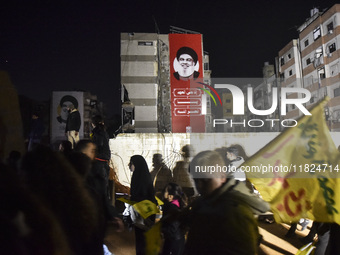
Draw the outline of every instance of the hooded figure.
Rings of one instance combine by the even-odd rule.
[[[138,202],[144,200],[149,200],[155,203],[157,203],[155,197],[155,191],[152,183],[151,176],[149,169],[145,160],[143,156],[139,155],[133,155],[130,160],[130,164],[133,164],[135,168],[133,171],[133,174],[131,180],[131,200],[134,201]]]
[[[139,202],[144,200],[148,200],[157,205],[157,202],[155,196],[155,191],[153,186],[149,169],[145,160],[143,156],[139,155],[135,155],[131,157],[129,165],[130,169],[133,173],[131,180],[131,187],[130,191],[131,195],[131,201]],[[137,255],[142,254],[146,254],[146,243],[144,234],[145,234],[147,228],[149,228],[155,221],[155,214],[151,215],[147,219],[143,219],[133,208],[132,206],[128,206],[123,215],[127,215],[126,212],[128,212],[131,218],[132,223],[135,227],[136,253]]]

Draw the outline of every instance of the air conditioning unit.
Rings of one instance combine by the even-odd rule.
[[[333,30],[332,29],[328,31],[329,34],[333,34]]]

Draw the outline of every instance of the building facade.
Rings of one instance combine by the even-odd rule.
[[[280,87],[297,88],[303,88],[303,83],[300,52],[299,51],[299,40],[295,39],[287,44],[283,49],[279,51],[278,61],[277,66],[278,64],[278,72],[279,70],[278,78],[280,83]],[[297,119],[301,114],[297,108],[293,105],[287,105],[286,109],[287,115],[284,117],[287,119]],[[296,98],[302,96],[295,93],[291,93],[290,95],[287,95],[287,98]]]
[[[146,33],[121,33],[121,82],[124,93],[122,93],[122,132],[151,133],[164,133],[173,132],[172,119],[174,109],[171,106],[171,86],[170,71],[172,63],[170,63],[170,46],[168,34]],[[205,52],[203,55],[203,71],[204,83],[210,84],[209,55]],[[206,117],[206,130],[211,132],[211,112],[210,101],[207,97]],[[180,29],[179,32],[186,32]]]
[[[340,17],[340,5],[336,4],[324,12],[321,12],[315,8],[310,11],[311,16],[298,28],[299,38],[290,42],[279,53],[279,74],[282,87],[295,87],[308,89],[311,93],[311,99],[306,106],[307,108],[311,107],[326,96],[330,97],[330,100],[325,108],[325,115],[330,131],[340,131],[340,89],[339,62],[340,58],[339,51],[340,29],[339,23]],[[288,106],[286,117],[297,119],[302,113],[293,106]],[[292,98],[302,96],[300,95],[292,94],[288,96]]]
[[[158,34],[142,33],[121,33],[121,82],[125,87],[128,93],[129,98],[134,107],[134,123],[130,123],[133,125],[136,132],[147,133],[151,133],[158,132],[158,127],[157,123],[158,115],[157,103],[158,99],[158,87],[159,82],[158,75],[159,70],[158,57],[158,45],[160,41]]]

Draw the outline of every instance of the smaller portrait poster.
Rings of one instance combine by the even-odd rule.
[[[57,91],[52,93],[51,110],[51,144],[56,145],[62,141],[67,139],[65,134],[66,122],[69,113],[67,107],[73,104],[80,114],[81,118],[81,126],[79,132],[79,136],[81,140],[83,138],[84,122],[84,97],[83,92],[71,91]]]

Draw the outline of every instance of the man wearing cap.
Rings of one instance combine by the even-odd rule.
[[[78,111],[74,105],[75,104],[70,104],[67,108],[69,112],[69,114],[66,123],[65,133],[68,139],[72,144],[72,148],[74,148],[74,147],[79,140],[79,131],[81,124],[81,119],[79,111]]]

